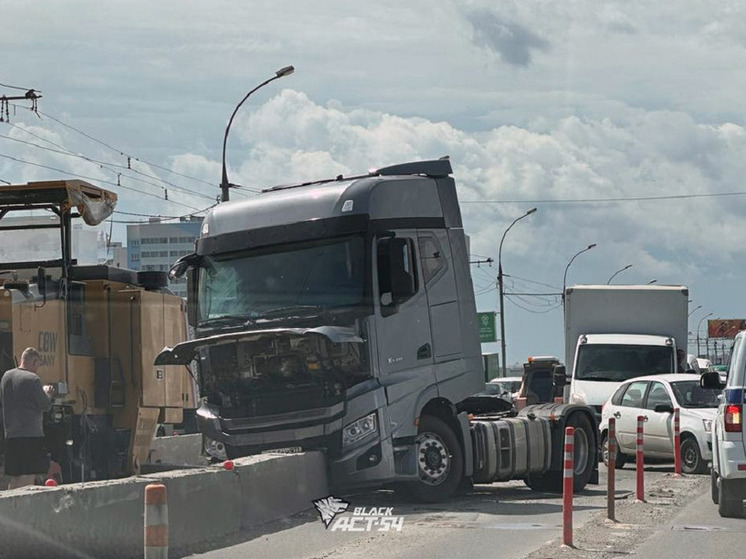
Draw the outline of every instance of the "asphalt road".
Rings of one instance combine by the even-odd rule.
[[[412,559],[426,557],[433,559],[463,556],[475,559],[500,556],[514,558],[523,557],[551,542],[556,546],[561,535],[562,510],[561,497],[533,492],[520,481],[478,486],[468,494],[437,505],[414,505],[393,493],[385,491],[366,492],[343,497],[351,503],[346,516],[356,507],[391,507],[393,517],[403,516],[402,531],[396,531],[344,532],[327,530],[314,509],[279,522],[265,525],[254,531],[237,534],[227,540],[176,554],[177,557],[198,557],[203,559],[259,557],[270,559],[312,558],[391,558]],[[576,529],[592,518],[598,518],[606,508],[606,472],[602,469],[600,486],[590,486],[576,497],[574,521]],[[629,501],[635,486],[635,474],[632,466],[617,472],[617,499]],[[671,475],[670,465],[646,467],[646,484]]]
[[[708,490],[698,498],[683,509],[671,522],[664,525],[638,548],[636,555],[641,558],[669,559],[742,556],[746,545],[746,519],[721,518],[717,511],[717,506],[713,504]]]

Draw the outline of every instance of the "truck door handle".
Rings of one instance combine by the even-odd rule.
[[[613,414],[616,419],[619,419],[621,417],[621,413],[620,412],[616,412]]]
[[[427,343],[418,348],[417,353],[417,359],[426,359],[432,356],[431,344]]]

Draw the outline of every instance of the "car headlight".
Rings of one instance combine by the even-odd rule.
[[[377,432],[377,427],[376,412],[355,421],[346,426],[343,430],[343,438],[342,440],[343,446],[347,446],[363,439]]]
[[[710,419],[702,419],[703,423],[704,429],[706,432],[710,432],[712,427],[712,420]]]
[[[205,437],[204,442],[205,453],[211,458],[213,458],[219,461],[224,461],[228,459],[226,449],[224,443]]]

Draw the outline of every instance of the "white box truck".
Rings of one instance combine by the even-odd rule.
[[[677,372],[677,349],[687,350],[688,288],[684,286],[644,285],[631,286],[593,285],[569,286],[565,292],[564,324],[565,344],[565,364],[570,369],[565,382],[564,397],[567,402],[591,406],[600,417],[601,407],[623,381],[639,376]]]

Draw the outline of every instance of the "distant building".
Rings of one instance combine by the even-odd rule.
[[[202,217],[188,217],[176,222],[162,222],[157,218],[151,218],[150,222],[127,226],[127,267],[134,270],[153,271],[168,271],[177,259],[194,251],[194,242],[199,235]],[[179,296],[186,297],[186,282],[185,278],[170,282],[170,289]]]
[[[123,246],[123,242],[110,242],[107,247],[107,257],[106,264],[109,266],[121,268],[127,268],[128,264],[127,257],[127,247]]]

